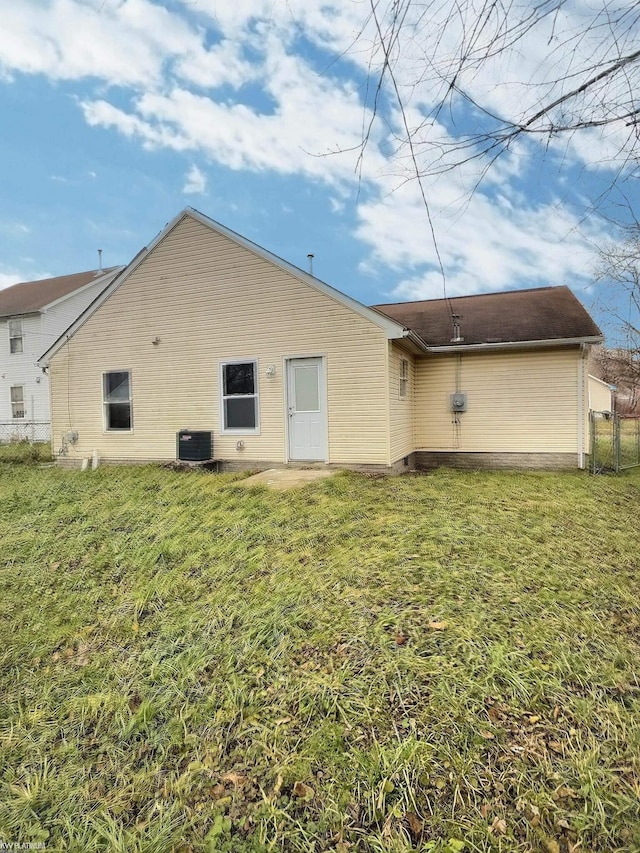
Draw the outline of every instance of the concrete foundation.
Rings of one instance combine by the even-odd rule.
[[[574,470],[578,468],[577,453],[502,453],[427,451],[417,451],[397,461],[390,466],[366,464],[337,463],[333,464],[308,462],[290,463],[254,460],[220,460],[204,463],[180,463],[174,460],[142,459],[100,459],[100,465],[173,465],[180,468],[198,468],[218,472],[264,471],[269,469],[310,470],[348,470],[371,475],[398,475],[412,471],[431,470],[442,467],[466,470],[505,470],[509,469],[532,470]],[[84,457],[75,455],[57,458],[59,467],[80,468]]]
[[[416,461],[416,469],[421,470],[427,470],[444,467],[466,470],[498,470],[513,469],[536,470],[569,470],[578,468],[578,461],[577,454],[571,453],[513,453],[457,452],[419,451],[415,453]]]
[[[136,459],[121,458],[117,459],[101,458],[99,463],[104,466],[117,465],[144,465],[148,464],[172,466],[185,469],[198,468],[218,472],[240,472],[249,471],[256,472],[270,470],[329,471],[348,470],[371,475],[375,474],[398,475],[416,468],[415,453],[388,466],[371,464],[363,464],[307,462],[285,463],[274,461],[250,460],[218,460],[200,463],[183,463],[176,460]],[[59,467],[70,468],[80,468],[84,459],[81,455],[57,457],[56,463]]]

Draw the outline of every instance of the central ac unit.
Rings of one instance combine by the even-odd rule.
[[[187,462],[206,462],[212,460],[213,456],[213,439],[211,431],[192,431],[184,429],[178,432],[176,436],[176,453],[178,461]]]

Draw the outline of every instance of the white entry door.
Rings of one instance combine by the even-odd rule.
[[[319,357],[289,359],[287,363],[287,386],[289,459],[297,461],[327,461],[327,421],[323,359]]]

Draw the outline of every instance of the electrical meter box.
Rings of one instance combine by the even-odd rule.
[[[450,404],[452,412],[465,412],[467,409],[467,396],[466,392],[455,392],[450,395]]]

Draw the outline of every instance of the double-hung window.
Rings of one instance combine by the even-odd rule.
[[[400,360],[399,371],[399,395],[400,399],[406,399],[408,394],[409,376],[409,360],[401,356]]]
[[[9,344],[10,354],[23,353],[23,333],[22,318],[12,318],[8,320],[9,336]]]
[[[103,404],[105,429],[109,431],[130,431],[132,427],[132,408],[130,371],[115,371],[103,373]]]
[[[25,413],[24,392],[24,386],[20,385],[16,386],[12,386],[10,390],[12,415],[12,419],[24,419],[26,415]]]
[[[226,362],[221,364],[222,431],[229,432],[256,433],[259,427],[258,411],[257,364],[255,360]]]

